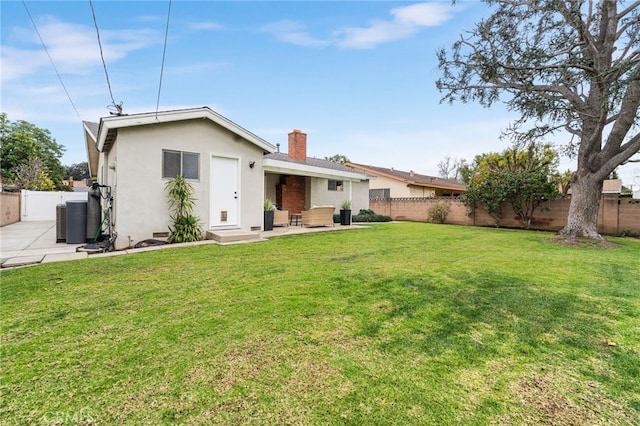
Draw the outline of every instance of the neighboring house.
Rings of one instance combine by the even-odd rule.
[[[74,180],[73,176],[69,176],[68,180],[63,180],[63,184],[64,184],[72,188],[74,192],[88,192],[90,189],[84,181],[80,181]]]
[[[609,194],[620,195],[622,192],[622,179],[607,179],[603,181],[602,194]],[[567,192],[568,195],[571,195],[573,189],[570,187]]]
[[[603,181],[603,186],[602,193],[605,194],[618,194],[618,195],[622,193],[622,180],[620,179],[609,179]]]
[[[411,171],[408,172],[396,170],[393,168],[385,168],[348,162],[344,165],[354,169],[376,177],[376,179],[371,181],[369,188],[370,199],[383,198],[417,198],[459,195],[466,190],[465,185],[454,181],[426,175],[422,175]]]
[[[272,199],[281,210],[288,210],[290,214],[296,214],[313,206],[331,205],[336,207],[336,214],[345,200],[350,200],[352,204],[352,211],[357,213],[361,209],[369,209],[369,178],[366,174],[352,169],[341,164],[322,159],[307,157],[307,135],[299,130],[295,130],[288,135],[288,153],[275,152],[265,155],[263,165],[266,174],[265,181],[265,196]]]
[[[84,122],[85,137],[90,175],[100,184],[110,186],[113,197],[112,217],[117,235],[116,249],[127,248],[142,240],[166,235],[171,221],[165,184],[179,174],[185,176],[194,189],[195,206],[194,214],[200,218],[202,227],[206,231],[230,229],[257,231],[263,228],[263,202],[265,197],[276,197],[276,181],[286,180],[289,175],[303,176],[310,185],[305,187],[305,208],[311,206],[306,202],[324,204],[329,200],[313,190],[318,170],[284,160],[271,159],[264,155],[274,153],[275,146],[206,107],[130,115],[103,117],[99,123]],[[347,181],[365,176],[349,169],[350,176],[344,176],[347,172],[326,173],[325,177],[341,178]],[[368,194],[368,185],[362,184],[363,193]]]

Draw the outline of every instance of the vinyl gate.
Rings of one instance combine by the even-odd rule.
[[[88,192],[49,192],[21,190],[21,221],[56,221],[56,205],[63,204],[71,200],[88,200]]]

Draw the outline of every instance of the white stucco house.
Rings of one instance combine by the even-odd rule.
[[[278,152],[277,147],[207,107],[178,110],[104,117],[98,123],[83,122],[90,175],[100,184],[110,187],[113,198],[112,220],[117,237],[115,244],[116,250],[125,249],[142,240],[166,236],[170,222],[165,184],[180,173],[191,183],[196,201],[194,214],[199,217],[204,231],[236,229],[259,232],[263,227],[263,200],[270,197],[283,208],[295,214],[314,205],[336,205],[336,212],[344,199],[352,200],[354,208],[368,208],[368,175],[331,163],[306,159],[306,135],[298,130],[289,134],[289,145],[295,157]],[[304,161],[300,151],[304,147]],[[337,184],[341,191],[335,190]]]

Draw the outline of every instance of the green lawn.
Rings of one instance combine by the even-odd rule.
[[[0,423],[203,424],[544,424],[563,425],[640,423],[640,240],[612,239],[616,248],[563,247],[550,240],[553,234],[426,224],[375,224],[369,229],[278,237],[266,242],[228,246],[208,245],[62,263],[54,263],[1,272],[2,363]]]

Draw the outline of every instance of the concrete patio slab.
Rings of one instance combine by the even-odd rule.
[[[76,253],[76,249],[83,244],[69,244],[56,242],[56,221],[24,221],[0,227],[0,262],[3,267],[13,267],[15,263],[21,261],[8,261],[17,258],[40,258],[39,264],[45,255],[58,254],[65,254]]]

